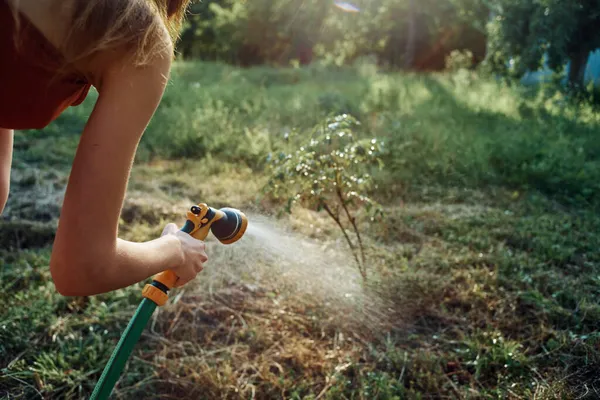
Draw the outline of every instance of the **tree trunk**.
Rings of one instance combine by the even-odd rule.
[[[407,69],[411,67],[414,61],[415,53],[416,29],[416,25],[415,4],[415,0],[409,0],[409,11],[408,28],[406,46],[404,57],[404,65]]]
[[[569,70],[568,79],[568,83],[570,87],[575,88],[582,89],[584,86],[585,71],[590,53],[590,51],[584,50],[574,54],[571,58],[571,62]]]

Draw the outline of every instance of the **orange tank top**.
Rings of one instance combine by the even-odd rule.
[[[40,129],[48,125],[69,107],[79,105],[86,97],[91,85],[83,75],[75,72],[55,77],[64,60],[58,50],[21,14],[19,35],[15,40],[15,20],[6,0],[0,0],[0,128],[20,130],[29,129]],[[21,43],[17,47],[17,39]]]

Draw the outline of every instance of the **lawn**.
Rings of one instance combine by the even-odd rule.
[[[227,247],[208,237],[209,264],[196,281],[172,293],[170,303],[156,311],[114,392],[114,398],[199,399],[277,398],[296,399],[569,399],[600,398],[600,254],[600,163],[600,115],[589,105],[572,103],[552,88],[513,87],[464,71],[451,74],[428,75],[383,73],[366,63],[344,68],[315,66],[286,69],[256,68],[243,70],[221,64],[181,62],[176,65],[167,93],[141,142],[122,215],[121,238],[144,241],[157,237],[167,222],[183,223],[186,210],[194,203],[236,207],[248,214],[251,228],[241,241]],[[0,395],[8,399],[87,398],[127,323],[139,303],[144,282],[106,295],[66,299],[55,291],[47,266],[67,176],[81,130],[96,100],[94,92],[83,105],[73,108],[44,130],[16,133],[11,195],[0,225],[0,305]],[[281,211],[286,204],[263,191],[269,180],[269,155],[304,147],[311,129],[329,116],[347,113],[361,121],[356,137],[380,139],[385,144],[384,167],[368,171],[376,184],[368,194],[383,206],[384,218],[373,223],[360,209],[356,217],[366,249],[368,280],[363,283],[343,237],[326,212],[295,206],[290,214]]]

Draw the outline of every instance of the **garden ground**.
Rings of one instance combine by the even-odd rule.
[[[600,396],[599,282],[600,278],[598,195],[600,186],[599,115],[589,106],[572,103],[551,89],[514,88],[465,71],[449,75],[382,74],[367,64],[338,69],[317,66],[295,69],[256,68],[247,70],[209,63],[179,63],[165,98],[141,143],[122,216],[121,236],[131,240],[147,240],[158,236],[167,222],[181,222],[189,205],[199,202],[240,208],[249,215],[252,228],[241,242],[226,247],[209,238],[209,264],[197,281],[173,293],[171,303],[156,312],[114,393],[116,398],[305,398],[309,399],[500,398],[596,398]],[[0,276],[4,290],[0,296],[0,394],[7,398],[84,398],[90,393],[122,331],[139,302],[142,283],[107,295],[67,299],[56,293],[48,271],[48,260],[62,195],[79,135],[94,100],[94,93],[81,107],[73,108],[44,131],[17,132],[11,197],[0,225]],[[328,116],[348,112],[363,122],[356,136],[381,138],[386,146],[384,169],[372,171],[377,186],[369,194],[384,207],[385,219],[374,224],[359,210],[358,219],[367,247],[369,282],[363,286],[338,230],[326,213],[296,207],[291,214],[277,214],[283,204],[261,192],[268,179],[268,154],[301,146],[309,130]]]

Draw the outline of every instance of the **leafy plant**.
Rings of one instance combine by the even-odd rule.
[[[356,212],[363,208],[370,216],[372,220],[382,215],[381,209],[367,194],[373,183],[371,172],[372,167],[382,167],[383,163],[380,157],[383,150],[383,143],[377,139],[357,139],[354,131],[360,126],[360,122],[348,114],[343,114],[327,119],[315,127],[308,142],[292,153],[280,152],[276,157],[270,156],[272,174],[265,189],[276,197],[287,199],[286,211],[291,213],[293,205],[299,204],[318,211],[325,210],[342,232],[351,250],[363,279],[367,278],[364,244],[357,225]],[[348,233],[350,229],[355,233],[356,243],[352,241]]]

